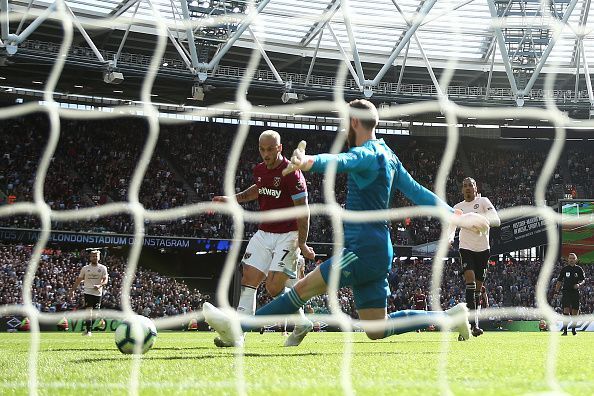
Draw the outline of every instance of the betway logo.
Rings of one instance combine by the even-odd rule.
[[[280,190],[271,189],[266,187],[260,187],[258,191],[260,195],[265,195],[272,196],[277,199],[280,198],[281,192]]]

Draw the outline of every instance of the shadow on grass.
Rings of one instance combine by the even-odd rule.
[[[197,346],[195,347],[156,347],[151,350],[172,351],[197,350],[202,350],[204,349],[211,350],[214,348],[205,346]],[[40,352],[57,352],[62,351],[69,352],[82,351],[97,352],[101,350],[97,348],[53,348],[49,349],[45,349]],[[114,348],[115,351],[115,345]]]
[[[231,353],[207,354],[200,354],[189,356],[181,356],[177,355],[171,356],[143,356],[141,360],[152,361],[183,360],[196,360],[226,358],[235,358],[233,350],[227,350]],[[265,358],[280,357],[284,358],[299,357],[315,357],[342,356],[343,352],[324,352],[292,353],[283,354],[275,353],[264,353],[246,352],[243,357],[250,358]],[[389,352],[383,351],[376,352],[355,352],[355,356],[382,356],[391,355],[395,356],[408,355],[436,355],[444,353],[440,351],[405,352],[393,351]],[[122,361],[131,359],[131,355],[118,355],[120,356],[88,358],[72,360],[72,362],[83,363],[112,362],[118,360]]]
[[[388,338],[381,340],[373,340],[353,341],[352,344],[401,344],[405,343],[424,344],[439,344],[443,342],[440,340],[400,340],[396,337],[392,339]]]
[[[143,356],[141,360],[152,361],[183,360],[193,360],[214,359],[230,357],[228,358],[234,358],[234,354],[220,353],[222,354],[204,354],[188,356],[181,356],[177,355],[173,356]],[[116,360],[131,360],[132,355],[122,355],[115,357],[103,357],[79,359],[73,360],[73,362],[82,363],[93,363],[107,361],[112,362]],[[315,353],[291,354],[269,354],[247,353],[246,352],[245,357],[263,357],[267,358],[272,357],[289,357],[296,356],[296,357],[330,355],[329,354]]]
[[[102,350],[98,348],[51,348],[49,349],[43,349],[39,352],[77,352],[81,351],[88,352],[97,352]]]

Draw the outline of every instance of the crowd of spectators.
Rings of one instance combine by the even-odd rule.
[[[578,150],[573,150],[568,153],[568,172],[569,176],[568,180],[568,184],[574,184],[581,190],[579,194],[583,197],[594,197],[594,154],[591,149],[586,151]]]
[[[33,283],[32,296],[34,304],[40,312],[55,312],[75,310],[82,305],[82,288],[76,292],[74,298],[70,299],[68,293],[84,265],[88,263],[88,256],[80,253],[47,249],[42,256]],[[138,266],[130,292],[132,309],[136,312],[148,317],[157,317],[170,316],[200,310],[204,302],[209,300],[210,296],[202,294],[185,283]],[[20,245],[0,245],[0,304],[23,304],[23,281],[31,254],[31,247]],[[126,263],[124,258],[113,255],[109,255],[100,261],[108,268],[109,280],[102,299],[102,308],[120,310],[121,306],[120,302],[122,279],[124,275]]]
[[[537,307],[535,297],[537,280],[543,263],[537,260],[516,260],[509,258],[503,261],[492,261],[485,284],[490,308],[510,307],[527,308]],[[430,288],[432,269],[432,261],[428,259],[408,259],[404,260],[395,260],[388,277],[391,294],[388,298],[388,313],[406,309],[414,309],[413,295],[418,287],[426,295],[428,304],[431,300]],[[445,262],[439,300],[442,309],[448,309],[465,300],[465,288],[460,264],[457,259]],[[594,313],[594,267],[587,265],[582,265],[587,281],[581,289],[580,312],[586,314]],[[341,288],[338,293],[338,298],[342,311],[355,319],[357,316],[350,288]],[[330,313],[327,294],[309,300],[305,308],[307,312],[319,314]],[[552,292],[561,266],[561,261],[554,266],[553,275],[548,286],[549,303],[560,313],[560,300],[552,300]],[[266,304],[271,298],[261,286],[258,291],[258,306]],[[306,273],[311,272],[320,262],[309,261],[306,268]]]
[[[47,204],[54,210],[74,209],[127,200],[130,182],[145,142],[147,128],[144,121],[139,119],[84,121],[62,121],[61,136],[48,168],[44,185],[44,197]],[[37,115],[21,119],[7,121],[0,130],[0,140],[3,150],[0,166],[0,193],[3,203],[10,202],[10,196],[13,202],[32,201],[34,180],[36,180],[39,162],[47,141],[49,127],[44,116]],[[188,191],[184,188],[182,178],[176,178],[166,159],[157,152],[153,156],[142,181],[139,195],[140,201],[147,209],[165,209],[188,204]],[[52,224],[53,228],[65,230],[129,233],[133,230],[128,216],[95,217],[86,221]],[[37,217],[22,217],[1,220],[0,225],[28,228],[39,228]]]
[[[143,119],[122,118],[113,120],[89,121],[62,120],[60,139],[46,175],[43,197],[52,209],[73,209],[127,200],[131,179],[146,140],[148,126]],[[145,208],[153,210],[166,209],[197,202],[210,201],[214,195],[223,194],[224,179],[230,153],[237,144],[237,125],[193,122],[186,124],[162,126],[156,149],[141,183],[139,198]],[[453,204],[462,200],[461,185],[463,177],[470,175],[476,179],[483,195],[489,197],[497,209],[534,204],[534,189],[549,149],[546,145],[519,144],[514,148],[497,141],[479,141],[463,141],[446,182],[446,196],[448,203]],[[6,121],[0,129],[0,139],[3,149],[0,165],[0,203],[31,201],[38,164],[48,137],[48,122],[44,115],[35,115]],[[444,139],[390,136],[383,136],[414,178],[433,191],[444,150]],[[150,235],[173,235],[186,237],[229,238],[233,236],[233,222],[228,215],[202,213],[174,221],[145,222],[145,232]],[[546,199],[551,204],[561,197],[557,186],[577,185],[581,197],[592,193],[594,154],[590,151],[565,150],[550,181]],[[426,217],[413,217],[392,222],[392,236],[395,243],[401,245],[416,245],[437,239],[441,231],[439,222]],[[133,229],[130,215],[92,217],[84,221],[51,224],[53,229],[95,232],[131,233]],[[246,136],[234,176],[237,192],[252,185],[252,167],[260,161],[258,150],[258,136],[262,128],[253,128]],[[308,140],[308,153],[328,152],[336,134],[332,132],[282,130],[284,152],[287,156],[301,139]],[[329,216],[321,215],[312,219],[309,240],[313,242],[332,242],[332,230]],[[310,203],[325,203],[324,188],[324,175],[310,173],[306,175]],[[39,228],[39,220],[31,215],[0,219],[0,226],[15,226],[25,228]],[[336,175],[334,200],[340,205],[345,203],[346,175]],[[395,208],[412,204],[398,192],[391,203]],[[247,240],[257,229],[257,224],[247,223],[242,238]],[[256,202],[244,205],[245,210],[257,210]]]
[[[150,317],[162,317],[192,312],[201,309],[203,302],[210,300],[210,296],[201,293],[183,282],[138,266],[130,293],[132,306],[135,312]],[[32,300],[39,311],[46,312],[73,311],[81,306],[80,289],[73,299],[68,298],[68,293],[81,269],[88,261],[87,255],[77,252],[47,249],[43,254],[33,281]],[[503,261],[491,262],[485,284],[490,307],[536,307],[535,295],[536,286],[542,263],[536,260],[516,260],[509,258]],[[412,298],[416,289],[420,288],[431,302],[430,285],[433,268],[431,260],[425,259],[395,260],[388,278],[390,289],[388,300],[388,312],[414,308]],[[23,280],[31,254],[31,247],[20,245],[0,245],[0,304],[23,304]],[[464,300],[464,286],[459,262],[455,259],[445,262],[439,300],[442,309],[447,309]],[[105,289],[101,307],[107,309],[120,309],[120,298],[122,279],[125,272],[125,259],[115,255],[110,255],[101,260],[108,268],[109,282]],[[594,313],[594,268],[583,264],[587,283],[581,288],[581,312],[585,314]],[[309,300],[305,307],[306,313],[325,314],[330,313],[328,295],[323,295]],[[338,300],[343,312],[357,318],[351,288],[341,288],[338,293]],[[554,269],[548,287],[550,298],[562,263],[558,262]],[[261,285],[257,295],[258,307],[268,302],[271,298]],[[307,261],[306,273],[310,272],[321,263]],[[555,308],[559,308],[559,301],[548,300]]]

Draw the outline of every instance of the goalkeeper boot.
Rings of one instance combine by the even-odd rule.
[[[458,340],[463,342],[471,338],[471,332],[470,325],[468,321],[469,316],[469,312],[466,303],[460,303],[450,309],[444,312],[453,319],[455,323],[459,323],[452,330],[459,332]]]
[[[478,337],[484,333],[483,329],[482,329],[477,326],[475,326],[472,330],[472,336],[477,337]]]
[[[235,330],[231,319],[223,312],[206,301],[203,306],[203,312],[206,322],[220,335],[215,338],[214,342],[217,347],[226,347],[243,346],[243,338],[240,329]]]
[[[285,347],[298,346],[302,342],[305,337],[313,328],[313,323],[307,319],[303,315],[301,322],[296,324],[294,330],[285,341],[284,345]]]

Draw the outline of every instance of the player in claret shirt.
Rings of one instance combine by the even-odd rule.
[[[411,299],[415,310],[427,310],[427,302],[425,294],[422,292],[421,288],[417,288],[412,298]]]
[[[298,256],[300,252],[305,258],[315,259],[314,250],[306,244],[309,227],[309,214],[300,218],[259,224],[259,230],[251,237],[242,260],[241,293],[237,311],[252,316],[255,312],[257,289],[261,282],[266,278],[266,289],[273,298],[284,292],[287,279],[295,279]],[[287,208],[300,205],[308,205],[308,196],[305,178],[300,170],[295,170],[283,176],[282,172],[290,163],[282,154],[282,147],[280,135],[276,131],[266,130],[259,136],[259,152],[263,161],[255,166],[253,172],[254,184],[245,190],[235,195],[236,202],[241,203],[258,200],[260,211]],[[226,196],[215,196],[212,201],[227,202],[230,198]],[[231,346],[216,337],[215,344],[221,347]]]
[[[417,288],[414,294],[411,298],[410,301],[414,310],[425,311],[427,310],[427,302],[426,295],[422,292],[421,288]],[[416,329],[417,333],[421,331],[421,329]]]

